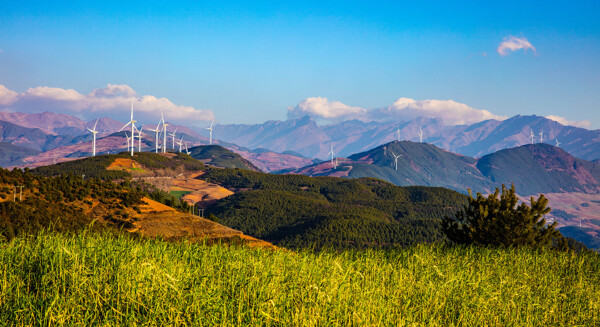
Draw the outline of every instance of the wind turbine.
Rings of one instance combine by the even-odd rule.
[[[331,155],[331,163],[334,168],[336,167],[336,166],[334,162],[334,156],[335,154],[333,150],[333,145],[331,145],[330,149],[330,153],[329,151],[328,155]]]
[[[96,140],[96,134],[99,132],[95,130],[97,129],[96,128],[98,120],[97,118],[95,125],[94,125],[93,129],[86,128],[93,134],[93,156],[97,155],[96,154],[96,144],[95,146]]]
[[[543,130],[539,133],[540,137],[540,143],[543,143]]]
[[[133,120],[133,103],[134,99],[132,99],[131,108],[131,117],[129,122],[120,129],[121,132],[125,127],[126,127],[131,124],[131,134],[133,138],[135,134],[135,120]],[[134,154],[134,145],[132,141],[131,152],[131,156],[135,155]],[[128,149],[129,151],[129,147],[128,145]]]
[[[423,141],[423,132],[421,126],[419,128],[419,134],[418,132],[420,139],[421,144]]]
[[[560,142],[556,139],[555,138],[556,143],[556,147],[560,147]]]
[[[187,155],[188,153],[188,155],[192,152],[188,151],[187,143],[185,143],[185,148]]]
[[[137,139],[138,137],[139,145],[138,152],[141,152],[141,146],[142,134],[143,126],[139,129]]]
[[[214,121],[212,121],[210,127],[206,129],[210,131],[209,145],[212,145],[212,137],[213,127]]]
[[[530,134],[531,144],[534,144],[534,141],[535,137],[533,132],[531,129],[531,136]]]
[[[183,141],[183,135],[182,135],[180,140],[177,144],[179,145],[179,152],[183,152],[180,150],[182,150],[182,146],[184,142]]]
[[[127,139],[127,151],[129,151],[130,145],[130,139],[131,139],[128,135],[126,131],[125,134],[125,135]]]
[[[400,132],[399,125],[398,125],[396,133],[398,143],[400,140],[400,134],[401,134]]]
[[[161,108],[161,120],[163,127],[163,134],[164,138],[163,145],[163,153],[166,153],[166,149],[167,131],[167,126],[170,125],[165,122],[163,112]]]
[[[158,147],[159,149],[158,142],[158,138],[160,131],[160,126],[161,122],[160,120],[155,129],[149,129],[150,131],[155,132],[155,150],[157,154],[158,152]]]
[[[172,148],[175,149],[175,135],[177,128],[175,128],[175,130],[170,134],[172,137]]]
[[[391,152],[395,159],[395,169],[397,172],[397,159],[402,156],[404,155],[400,154],[402,155],[395,155],[392,150]]]

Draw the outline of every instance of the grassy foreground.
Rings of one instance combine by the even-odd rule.
[[[348,325],[505,326],[600,325],[600,256],[595,254],[576,254],[512,249],[500,250],[465,248],[450,249],[429,245],[385,252],[372,250],[337,253],[299,253],[230,246],[209,246],[148,240],[135,240],[125,237],[80,234],[71,236],[43,232],[35,239],[16,238],[9,243],[0,244],[0,325],[242,325],[307,326]]]

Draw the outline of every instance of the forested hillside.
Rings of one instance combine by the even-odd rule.
[[[368,247],[393,247],[425,242],[444,241],[440,227],[440,221],[443,215],[451,214],[466,202],[466,196],[446,188],[412,187],[401,188],[380,180],[372,179],[360,179],[348,180],[326,177],[315,178],[299,175],[272,175],[236,169],[209,169],[201,178],[237,191],[244,190],[221,200],[208,208],[209,212],[217,217],[221,223],[255,237],[265,239],[278,245],[292,248],[309,247],[357,248]]]
[[[214,166],[226,168],[237,168],[257,171],[261,170],[255,166],[250,162],[238,154],[233,152],[218,145],[207,145],[203,146],[199,146],[189,149],[190,156],[203,162]]]
[[[107,228],[107,226],[120,226],[126,222],[131,212],[136,210],[144,194],[138,190],[119,184],[94,178],[82,180],[81,176],[73,175],[63,175],[51,178],[34,175],[28,171],[0,169],[0,238],[9,239],[22,234],[35,234],[42,229],[48,229],[67,232],[79,231],[87,226],[95,219],[109,224],[94,224],[92,228]]]

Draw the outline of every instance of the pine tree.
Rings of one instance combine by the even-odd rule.
[[[557,222],[547,225],[544,215],[550,212],[547,199],[542,193],[537,200],[531,197],[531,207],[524,203],[517,205],[519,200],[515,192],[514,183],[509,190],[503,184],[501,194],[497,187],[494,193],[484,197],[481,193],[477,193],[477,197],[473,198],[469,189],[469,203],[461,210],[455,213],[454,217],[444,216],[442,223],[442,228],[447,237],[456,244],[471,244],[485,246],[530,246],[536,248],[548,247],[554,244],[564,248],[566,243],[560,232],[556,228]]]

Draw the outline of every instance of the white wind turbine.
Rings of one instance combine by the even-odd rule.
[[[184,142],[183,141],[183,136],[182,134],[181,139],[177,143],[179,146],[179,152],[182,152],[182,146]]]
[[[396,133],[397,140],[398,142],[400,141],[400,137],[401,133],[399,127],[399,125],[398,125]]]
[[[129,122],[120,129],[121,132],[125,127],[126,127],[131,124],[131,134],[133,138],[135,135],[135,120],[133,120],[133,103],[134,99],[132,99],[131,108],[131,117]],[[132,141],[131,148],[131,156],[135,155],[134,154],[134,145]],[[129,151],[129,147],[128,145],[128,149]]]
[[[159,149],[158,141],[158,137],[159,137],[161,121],[160,120],[155,129],[149,129],[150,131],[155,132],[155,150],[157,154],[158,152],[158,147]]]
[[[210,145],[212,145],[212,137],[213,127],[214,121],[212,121],[210,127],[206,129],[210,131],[209,144]]]
[[[125,132],[125,135],[127,139],[127,151],[129,151],[130,145],[130,139],[131,139],[129,135],[128,136],[127,132]]]
[[[560,142],[556,139],[555,138],[556,143],[556,147],[560,147]]]
[[[540,137],[540,143],[543,143],[543,130],[539,133]]]
[[[531,144],[534,144],[534,141],[535,137],[533,131],[531,130],[530,138],[531,140]]]
[[[138,150],[138,152],[141,152],[141,146],[142,134],[143,126],[139,129],[138,133],[138,137],[137,135],[139,145]]]
[[[391,152],[395,159],[395,169],[397,172],[397,159],[402,156],[403,156],[402,154],[398,155],[395,155],[392,150]]]
[[[418,132],[420,139],[421,144],[423,141],[423,132],[421,126],[419,128],[419,134]]]
[[[167,140],[167,126],[170,125],[165,122],[163,112],[161,108],[161,120],[163,127],[163,138],[164,136],[163,145],[163,153],[166,153],[166,148],[167,148],[166,144]]]
[[[177,128],[175,128],[175,130],[171,133],[170,134],[172,137],[172,148],[175,149],[175,135]]]
[[[188,151],[187,143],[185,143],[185,150],[188,155],[192,152]]]
[[[336,167],[336,164],[334,162],[334,156],[335,154],[333,150],[333,145],[331,145],[330,149],[330,153],[329,151],[328,155],[331,155],[331,163],[334,168]]]
[[[97,119],[95,124],[93,128],[93,129],[86,128],[93,134],[93,156],[97,155],[96,154],[96,134],[99,132],[95,130],[97,125],[98,119]]]

